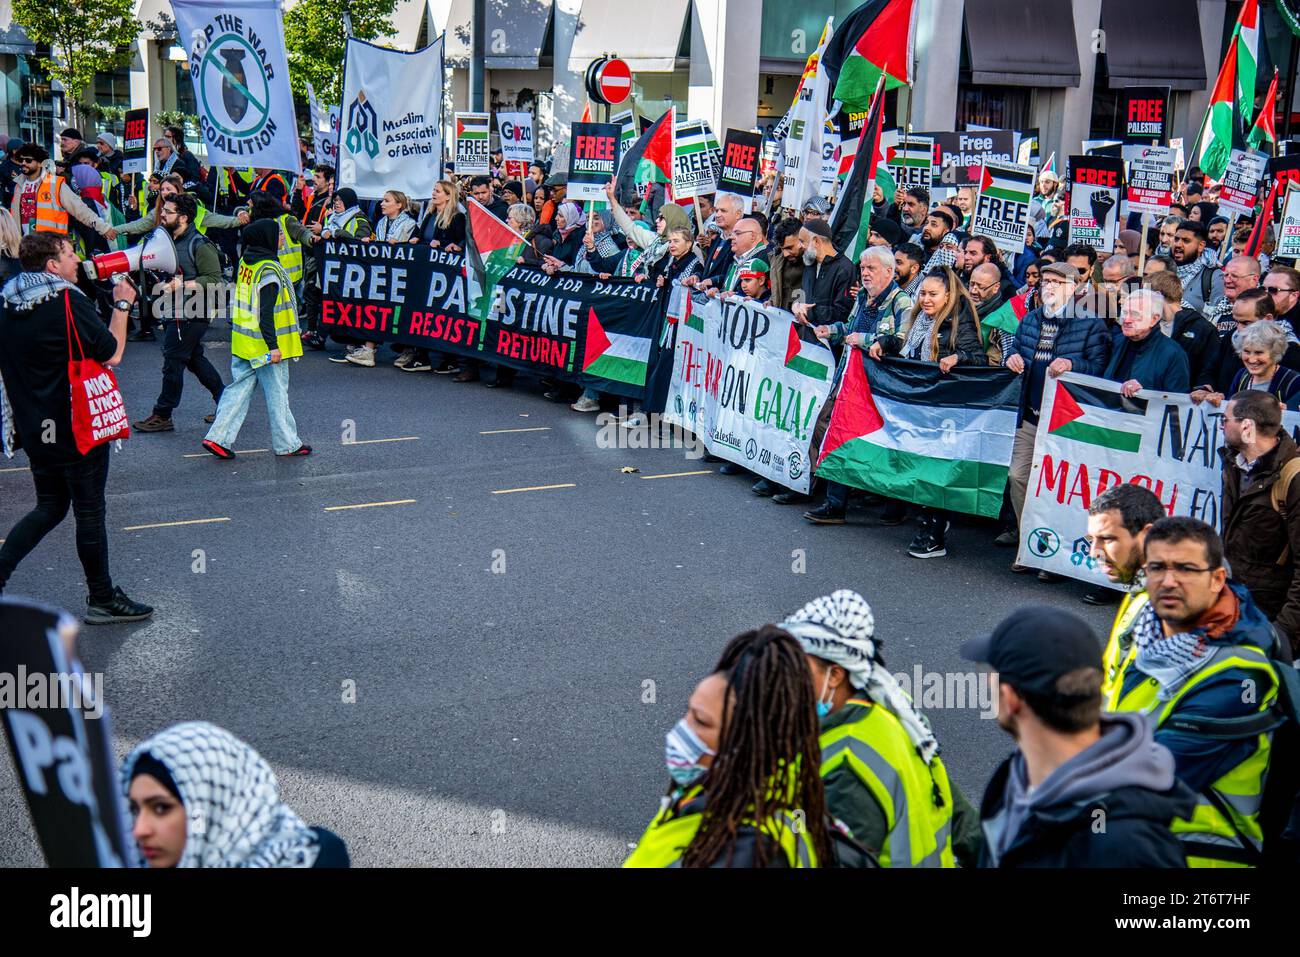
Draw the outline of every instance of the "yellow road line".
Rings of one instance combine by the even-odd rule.
[[[222,523],[231,521],[230,517],[221,517],[217,518],[213,518],[190,520],[131,526],[122,529],[126,532],[160,528],[214,523]]]
[[[713,470],[707,470],[692,471],[647,475],[641,475],[640,478],[644,480],[704,475],[713,474]]]
[[[516,488],[492,491],[491,494],[495,495],[522,492],[571,488],[577,487],[575,483],[565,483],[563,484],[547,485],[541,486]]]
[[[400,442],[418,440],[420,436],[407,436],[403,437],[388,438],[365,440],[357,440],[350,442],[344,442],[343,445],[361,445]]]
[[[0,469],[0,474],[23,472],[30,471],[30,467],[16,467],[12,468]]]
[[[417,502],[413,499],[389,501],[326,507],[323,510],[327,512],[377,507],[410,504]]]
[[[504,429],[480,431],[479,435],[489,435],[549,431],[552,427],[532,427],[528,428]]]
[[[257,453],[266,453],[272,451],[269,449],[240,449],[235,451],[237,455],[245,455]],[[198,458],[215,458],[212,454],[208,452],[196,453],[183,454],[183,458],[191,459]]]

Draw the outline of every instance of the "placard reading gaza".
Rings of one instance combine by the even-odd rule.
[[[552,276],[528,267],[516,266],[493,288],[491,313],[485,321],[469,315],[463,256],[416,244],[349,243],[326,241],[321,264],[322,322],[331,332],[370,341],[396,341],[485,360],[580,383],[604,391],[642,399],[660,318],[653,287],[621,279],[600,280],[590,275],[562,274]]]

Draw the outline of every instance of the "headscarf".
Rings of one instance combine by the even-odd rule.
[[[939,751],[938,744],[925,718],[917,712],[911,699],[885,667],[874,637],[874,617],[869,604],[859,593],[848,589],[841,589],[810,602],[779,625],[797,639],[806,653],[841,666],[848,672],[850,683],[875,703],[886,708],[899,720],[923,760],[929,764]]]
[[[664,219],[664,227],[639,257],[632,261],[629,270],[629,275],[644,273],[662,258],[668,249],[668,234],[675,229],[691,229],[690,221],[684,209],[678,204],[671,202],[665,202],[656,213]]]
[[[336,190],[331,198],[331,209],[327,215],[323,230],[329,231],[335,236],[354,218],[361,214],[356,193],[352,188],[345,187]],[[333,211],[332,206],[335,199],[341,200],[344,206],[344,212],[340,214]]]
[[[244,262],[250,265],[263,260],[278,260],[279,232],[280,228],[277,221],[269,219],[253,220],[242,229],[241,236],[244,247],[242,258]]]
[[[573,229],[586,226],[586,215],[576,203],[571,201],[566,201],[560,204],[558,212],[564,216],[566,224],[563,233],[568,235]]]
[[[274,771],[252,748],[225,730],[206,722],[190,722],[176,725],[143,742],[128,755],[122,765],[120,779],[124,793],[128,793],[137,762],[146,755],[164,766],[176,788],[187,818],[186,843],[177,867],[246,867],[307,868],[313,866],[320,850],[318,837],[295,812],[281,801]],[[139,866],[145,864],[137,849]]]
[[[595,255],[605,259],[615,256],[621,251],[614,237],[616,231],[606,223],[608,213],[599,216],[603,228],[597,231],[593,231],[593,238],[595,245]],[[583,251],[585,252],[585,245]]]
[[[1210,222],[1218,213],[1219,208],[1217,203],[1208,201],[1201,201],[1194,204],[1194,206],[1200,209],[1200,222],[1208,229]]]

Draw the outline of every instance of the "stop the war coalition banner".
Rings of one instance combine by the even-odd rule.
[[[209,165],[239,168],[257,167],[301,171],[301,160],[294,105],[290,86],[279,0],[172,0],[178,39],[186,54]]]
[[[660,316],[654,288],[627,280],[600,280],[592,276],[570,274],[550,276],[539,270],[517,265],[494,288],[489,316],[483,321],[470,314],[463,257],[419,244],[348,243],[328,241],[321,246],[322,323],[332,332],[372,341],[396,341],[536,372],[634,398],[643,398]]]
[[[1192,516],[1219,527],[1222,477],[1217,449],[1223,445],[1221,430],[1224,407],[1193,403],[1188,395],[1139,391],[1134,398],[1122,397],[1119,384],[1089,376],[1068,373],[1047,379],[1021,526],[1020,563],[1098,584],[1111,584],[1089,555],[1086,539],[1088,508],[1107,488],[1125,483],[1139,484],[1155,493],[1170,515]],[[1284,412],[1284,426],[1294,433],[1300,425],[1300,413]]]
[[[428,198],[441,175],[443,78],[443,38],[415,53],[397,51],[353,39],[348,39],[343,92],[338,175],[340,185],[354,188],[360,198],[380,199],[386,190],[399,190],[414,198]]]
[[[805,493],[809,491],[811,467],[809,447],[815,424],[830,391],[835,361],[829,348],[816,340],[808,341],[799,336],[799,325],[788,311],[746,300],[691,299],[680,287],[676,292],[672,312],[677,318],[677,339],[664,419],[699,436],[710,453],[739,464],[770,481]]]

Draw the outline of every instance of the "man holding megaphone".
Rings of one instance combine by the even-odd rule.
[[[164,321],[162,388],[151,415],[133,425],[141,433],[174,431],[172,413],[181,400],[185,370],[192,372],[212,396],[214,403],[219,402],[224,386],[221,376],[205,356],[202,341],[212,316],[209,312],[209,289],[220,288],[222,281],[220,258],[216,245],[204,237],[194,225],[199,203],[191,194],[177,193],[164,199],[160,211],[161,225],[173,246],[173,262],[170,269],[154,255],[152,265],[145,263],[145,268],[176,275],[155,289],[154,305],[160,319]],[[154,241],[153,237],[144,244],[146,248]],[[204,419],[212,423],[213,414]]]

